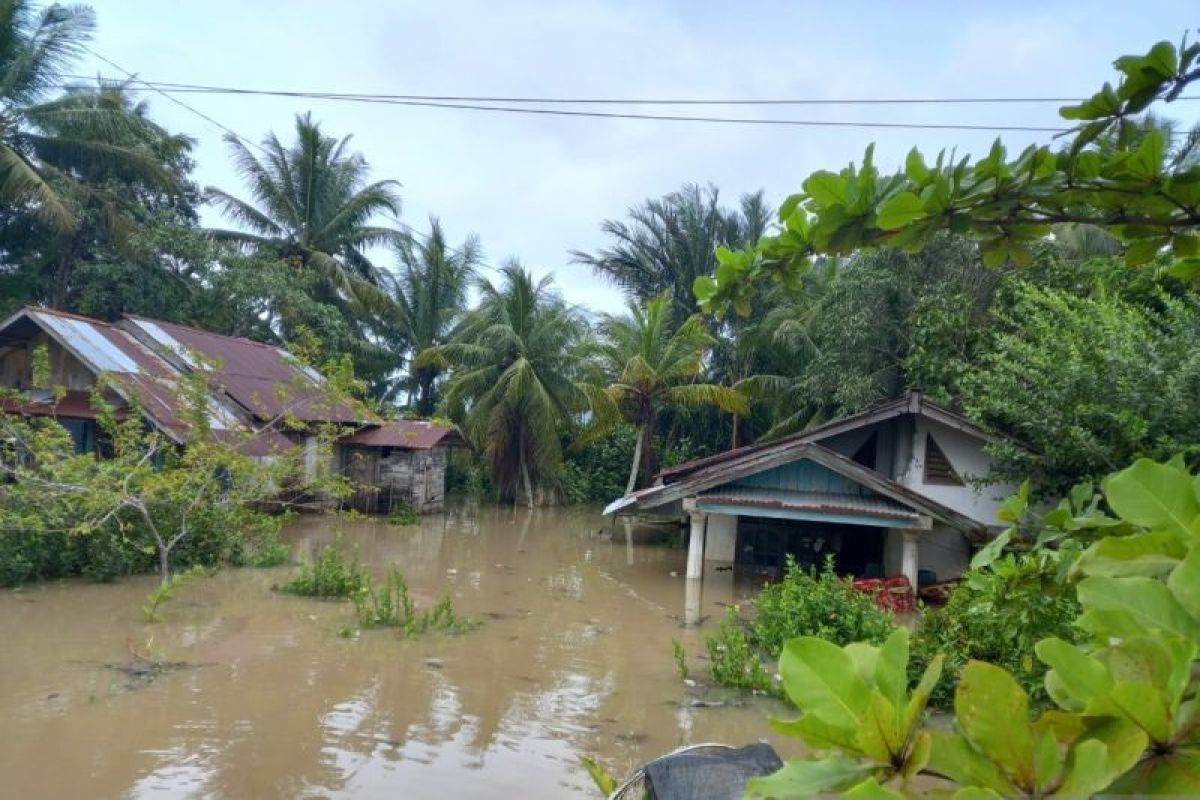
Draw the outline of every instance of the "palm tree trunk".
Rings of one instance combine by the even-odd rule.
[[[645,425],[638,428],[630,473],[625,493],[628,494],[634,491],[642,458],[643,440],[645,433]]]
[[[731,445],[730,449],[737,449],[739,445],[739,425],[740,419],[739,415],[735,414],[732,417],[732,422]]]
[[[530,509],[534,508],[534,500],[532,486],[527,464],[525,447],[524,430],[522,425],[518,441],[519,455],[519,470],[527,500],[527,504]]]

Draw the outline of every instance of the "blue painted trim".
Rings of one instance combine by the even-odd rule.
[[[703,511],[730,515],[759,517],[881,527],[886,528],[918,528],[917,520],[890,518],[884,519],[876,516],[832,513],[812,510],[804,510],[704,502],[701,498],[697,498],[696,508]]]

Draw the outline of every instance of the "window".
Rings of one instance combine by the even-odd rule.
[[[924,469],[924,482],[932,484],[940,484],[962,486],[963,482],[954,469],[944,452],[931,435],[927,433]]]

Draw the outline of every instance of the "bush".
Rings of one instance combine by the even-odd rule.
[[[748,628],[733,608],[727,610],[726,616],[722,621],[717,633],[706,637],[706,646],[710,660],[710,673],[713,680],[720,685],[755,691],[774,692],[772,677],[763,665],[759,652],[751,643]]]
[[[876,606],[871,598],[855,589],[835,573],[832,558],[827,558],[821,572],[804,570],[789,557],[784,580],[764,589],[754,601],[755,614],[752,623],[744,623],[733,609],[729,612],[716,633],[705,638],[711,661],[710,672],[715,682],[730,687],[777,691],[770,676],[786,641],[799,636],[815,636],[842,646],[857,641],[880,644],[895,628],[890,614]]]
[[[755,601],[756,614],[753,625],[754,640],[761,649],[778,658],[787,639],[803,635],[815,636],[840,645],[861,641],[877,644],[885,640],[895,627],[891,615],[878,607],[868,595],[853,588],[848,581],[835,573],[833,559],[830,555],[819,573],[802,569],[789,557],[784,579],[778,583],[765,588]]]
[[[594,503],[606,503],[623,496],[628,480],[637,434],[636,428],[624,425],[578,449],[568,449],[561,471],[561,483],[568,502],[577,504]]]
[[[314,561],[302,561],[297,575],[293,580],[276,588],[281,591],[305,596],[335,598],[352,598],[361,594],[369,586],[369,578],[358,562],[357,547],[349,562],[342,555],[339,548],[340,538],[338,543],[324,546]]]
[[[433,608],[419,614],[409,593],[407,582],[402,573],[393,567],[381,585],[375,586],[368,577],[362,590],[352,595],[360,624],[364,627],[394,627],[402,629],[405,636],[410,638],[432,630],[455,634],[475,628],[479,623],[469,618],[461,618],[455,613],[450,596],[445,594]]]
[[[1009,554],[988,568],[970,572],[943,608],[924,612],[912,642],[911,675],[920,675],[937,654],[945,655],[944,671],[931,697],[932,705],[950,708],[960,673],[969,660],[982,660],[1004,667],[1016,678],[1037,709],[1051,706],[1044,684],[1046,668],[1033,651],[1039,640],[1054,636],[1072,642],[1078,638],[1073,623],[1080,611],[1073,586],[1059,580],[1057,562],[1051,554],[1043,552],[1029,555]]]
[[[387,524],[395,526],[404,526],[419,525],[421,521],[421,516],[409,506],[401,504],[392,507],[386,519]]]

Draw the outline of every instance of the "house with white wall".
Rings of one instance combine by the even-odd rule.
[[[903,397],[786,437],[741,448],[667,469],[656,476],[652,485],[613,502],[604,513],[629,515],[645,512],[686,515],[689,523],[688,578],[701,578],[707,570],[737,567],[778,572],[788,554],[803,564],[818,565],[831,554],[840,573],[869,577],[904,575],[913,587],[957,577],[966,569],[973,549],[1001,529],[996,513],[1003,500],[1017,489],[1016,485],[985,482],[992,463],[984,447],[993,437],[958,413],[925,398],[918,390],[910,390]]]

